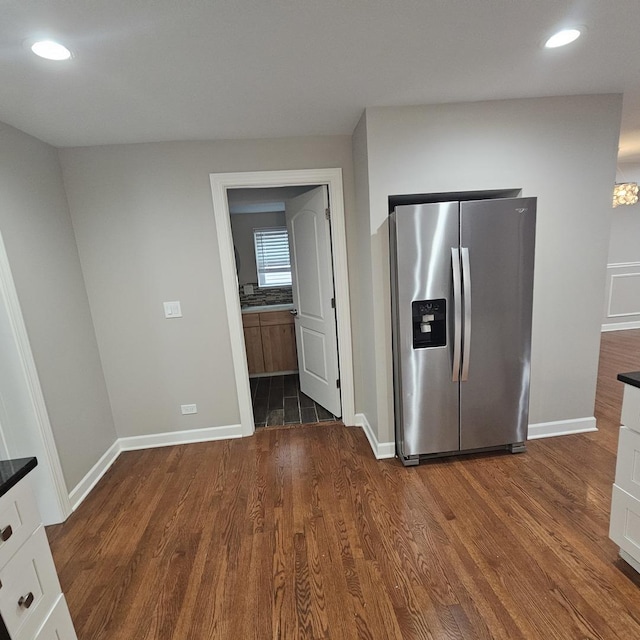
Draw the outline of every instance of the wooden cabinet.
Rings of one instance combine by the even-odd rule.
[[[17,640],[50,640],[77,640],[64,596],[61,591],[56,570],[43,525],[40,520],[28,477],[21,480],[0,498],[0,614],[10,638]]]
[[[294,317],[287,311],[272,311],[268,312],[252,313],[243,314],[243,325],[249,373],[255,374],[297,370],[297,361]]]
[[[249,373],[252,374],[265,372],[265,366],[263,354],[263,349],[260,324],[260,313],[250,313],[242,315],[245,344]]]

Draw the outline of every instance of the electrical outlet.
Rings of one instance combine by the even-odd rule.
[[[181,405],[181,413],[184,415],[196,414],[197,412],[197,405],[195,404],[183,404],[185,405]]]

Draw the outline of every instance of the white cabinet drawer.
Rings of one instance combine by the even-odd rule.
[[[613,487],[612,499],[610,529],[609,536],[621,549],[625,551],[636,560],[640,561],[640,500],[638,500],[615,484]]]
[[[41,525],[0,572],[0,612],[11,637],[34,637],[46,619],[61,593],[57,574],[44,529]]]
[[[70,616],[64,596],[60,595],[59,599],[49,617],[38,632],[35,638],[27,636],[20,636],[19,640],[77,640],[77,638]]]
[[[640,434],[623,426],[620,428],[617,458],[615,483],[627,492],[640,500]]]
[[[35,498],[32,492],[28,479],[23,479],[0,498],[0,569],[4,566],[14,554],[36,529],[40,523],[40,519]]]
[[[621,421],[623,425],[637,432],[640,432],[640,388],[625,383],[622,410]]]

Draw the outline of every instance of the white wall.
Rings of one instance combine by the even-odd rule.
[[[351,141],[348,135],[270,140],[162,143],[66,149],[60,151],[68,198],[118,436],[123,437],[238,424],[240,419],[232,363],[213,212],[209,173],[337,167],[343,168],[348,234],[352,232],[348,218],[353,207],[353,189]],[[171,300],[182,301],[183,319],[164,320],[161,302]],[[180,416],[179,404],[197,403],[197,415]]]
[[[116,439],[112,417],[65,194],[56,149],[4,124],[0,124],[0,225],[59,455],[68,489],[72,489]],[[5,429],[20,429],[19,424],[4,424]]]
[[[610,207],[611,227],[607,271],[607,283],[605,291],[603,330],[613,330],[627,328],[640,328],[640,202],[633,205],[619,206],[615,209]],[[616,182],[634,181],[640,183],[640,164],[619,163]]]
[[[388,244],[388,196],[396,194],[440,192],[521,187],[525,196],[538,196],[538,214],[533,329],[531,401],[530,423],[543,423],[570,420],[580,423],[593,416],[599,345],[600,303],[604,289],[610,219],[602,214],[609,207],[614,176],[622,97],[613,95],[533,99],[399,108],[374,108],[366,110],[366,145],[372,275],[371,290],[363,294],[375,301],[371,322],[361,325],[361,342],[375,348],[375,380],[376,406],[367,416],[380,442],[393,441],[391,344]],[[355,152],[356,176],[361,177],[363,156]],[[366,261],[366,255],[359,255],[356,262]]]
[[[354,376],[356,412],[363,415],[365,420],[374,419],[377,414],[376,387],[376,362],[374,349],[372,325],[374,317],[374,306],[372,276],[373,267],[372,258],[370,205],[369,196],[369,173],[367,139],[367,116],[366,111],[362,116],[353,134],[353,148],[356,203],[353,218],[355,222],[349,258],[349,266],[352,273],[351,299],[352,333],[354,360]]]

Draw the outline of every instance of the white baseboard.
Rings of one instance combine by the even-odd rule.
[[[595,417],[585,417],[585,418],[566,420],[548,422],[544,423],[530,424],[528,428],[528,440],[565,435],[597,431],[596,421]]]
[[[384,459],[393,458],[395,455],[395,442],[389,442],[379,443],[375,434],[364,413],[355,413],[355,425],[362,427],[376,459]]]
[[[638,572],[640,573],[640,563],[636,560],[629,554],[622,549],[620,549],[619,552],[620,557]]]
[[[124,437],[119,439],[120,446],[122,451],[126,451],[194,443],[209,441],[229,439],[242,437],[242,424],[171,432],[138,436]]]
[[[108,470],[118,457],[121,451],[119,440],[116,440],[102,456],[98,461],[69,494],[69,498],[72,510],[75,511],[97,483]]]
[[[624,330],[635,329],[640,329],[640,321],[632,321],[630,322],[608,323],[602,324],[601,331],[604,332]]]
[[[233,425],[147,435],[120,438],[113,443],[100,459],[69,494],[72,510],[76,510],[97,483],[109,469],[122,451],[126,451],[218,440],[222,440],[242,437],[242,429],[241,424]]]

